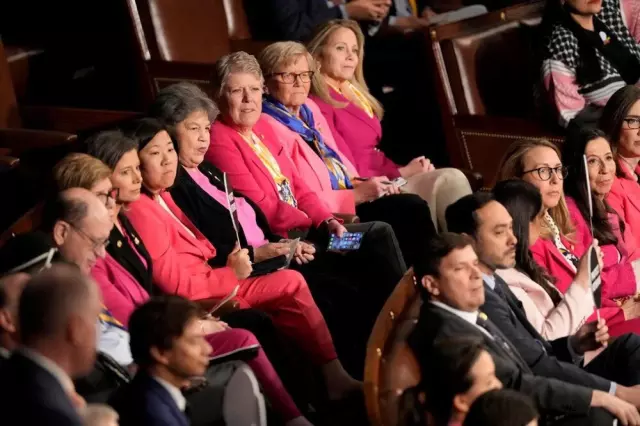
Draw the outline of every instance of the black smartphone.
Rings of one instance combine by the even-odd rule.
[[[358,250],[360,247],[364,233],[362,232],[345,232],[341,238],[334,234],[333,233],[330,237],[328,248],[329,251],[351,251]]]
[[[288,257],[285,255],[282,255],[256,263],[253,264],[253,270],[249,277],[254,277],[264,275],[278,270],[284,268],[288,266]]]

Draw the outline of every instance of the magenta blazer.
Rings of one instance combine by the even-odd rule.
[[[353,190],[334,190],[331,185],[330,173],[322,159],[299,134],[289,129],[284,125],[268,115],[262,114],[267,123],[271,126],[276,136],[282,143],[288,156],[292,161],[297,173],[312,190],[322,199],[329,210],[335,213],[355,214],[355,204]],[[322,134],[324,142],[339,155],[350,176],[358,176],[357,170],[346,156],[338,148],[328,124],[318,107],[312,100],[308,99],[306,103],[313,115],[316,125],[316,129]]]
[[[127,270],[115,259],[108,252],[105,257],[98,259],[91,272],[92,277],[97,283],[102,293],[103,301],[105,305],[116,319],[126,326],[128,323],[129,317],[136,307],[146,302],[149,298],[149,294]]]
[[[635,246],[640,246],[640,185],[628,172],[626,168],[619,164],[617,169],[622,171],[625,177],[615,177],[612,187],[606,199],[609,204],[622,218],[628,227],[635,240]],[[640,165],[636,171],[636,173],[640,173]]]
[[[366,112],[330,87],[330,94],[335,101],[348,104],[341,108],[330,105],[316,96],[311,97],[315,101],[326,119],[340,149],[356,167],[362,177],[386,176],[391,179],[399,177],[398,165],[388,158],[377,147],[382,136],[382,130],[380,121],[376,116],[370,117]]]
[[[603,288],[602,297],[608,299],[615,299],[636,294],[637,285],[634,272],[629,259],[629,253],[623,241],[620,236],[617,246],[610,244],[601,246],[604,256],[604,262],[602,274]],[[582,248],[582,253],[591,245],[593,238],[591,233],[590,226],[581,214],[574,200],[570,197],[566,197],[566,201],[573,224],[576,228],[575,233],[575,239]]]
[[[273,232],[285,236],[292,229],[307,229],[313,226],[318,226],[324,221],[332,217],[332,213],[318,196],[297,173],[282,144],[265,118],[261,117],[252,130],[271,152],[280,166],[281,171],[290,181],[293,194],[298,203],[298,209],[280,200],[276,185],[271,175],[257,155],[239,133],[232,127],[220,119],[211,126],[211,144],[204,158],[226,173],[234,190],[241,192],[259,206],[264,213]]]

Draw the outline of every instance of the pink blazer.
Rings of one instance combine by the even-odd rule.
[[[623,240],[619,236],[619,241],[617,246],[610,244],[601,246],[604,256],[602,276],[603,284],[602,297],[608,299],[614,299],[635,294],[637,286],[634,272],[629,260],[628,253]],[[572,221],[576,228],[575,234],[575,238],[583,248],[583,252],[591,244],[593,239],[589,225],[580,212],[575,201],[571,198],[566,196],[566,201]]]
[[[127,270],[115,259],[111,255],[107,253],[105,258],[99,258],[91,271],[92,276],[100,288],[105,306],[109,309],[114,317],[119,321],[126,326],[128,323],[129,317],[136,307],[146,302],[149,298],[149,294]]]
[[[315,96],[311,98],[315,101],[325,117],[340,149],[356,167],[360,175],[364,177],[386,176],[393,179],[400,176],[398,165],[388,158],[377,147],[382,136],[382,130],[380,121],[376,116],[370,117],[366,112],[330,87],[330,94],[336,101],[348,104],[344,107],[335,107]]]
[[[528,320],[545,339],[552,340],[574,334],[594,311],[595,305],[592,292],[578,284],[572,283],[567,290],[561,302],[556,306],[547,292],[537,283],[521,272],[513,268],[495,271],[509,286],[511,290],[522,303]]]
[[[297,173],[282,144],[265,118],[261,117],[252,130],[262,141],[276,159],[282,172],[290,181],[293,193],[298,203],[298,209],[279,199],[277,187],[271,175],[254,151],[236,130],[221,120],[216,121],[211,128],[211,143],[205,159],[227,174],[233,188],[247,196],[261,208],[274,232],[284,236],[292,229],[306,229],[312,226],[318,226],[324,221],[332,217],[332,213],[317,195]]]
[[[179,295],[194,300],[227,296],[238,283],[235,273],[230,267],[212,269],[206,262],[217,255],[215,249],[176,205],[168,192],[163,192],[162,197],[173,213],[195,236],[190,235],[168,212],[148,195],[141,195],[139,199],[130,205],[126,215],[143,241],[153,262],[153,281],[166,293]]]
[[[625,177],[615,177],[611,190],[607,195],[606,199],[609,204],[622,218],[627,225],[628,223],[628,228],[635,239],[635,245],[640,247],[640,185],[628,172],[626,168],[618,163],[618,169],[622,171]],[[640,166],[635,172],[640,173]]]
[[[323,160],[298,133],[291,130],[270,116],[263,113],[264,120],[269,123],[277,137],[282,143],[288,156],[292,161],[297,173],[304,181],[324,202],[329,211],[340,213],[355,214],[355,204],[353,190],[334,190],[331,185],[330,174]],[[339,155],[350,176],[358,176],[356,169],[348,158],[338,148],[328,124],[316,104],[310,98],[306,103],[313,115],[316,125],[316,129],[322,134],[324,142]]]

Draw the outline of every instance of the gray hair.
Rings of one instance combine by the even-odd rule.
[[[175,84],[168,86],[160,90],[149,111],[150,116],[160,119],[165,125],[171,136],[175,139],[175,126],[186,119],[192,112],[203,111],[207,114],[210,121],[213,122],[217,117],[219,113],[219,109],[216,105],[203,90],[193,83],[185,82],[180,82]]]
[[[104,404],[97,404],[93,403],[88,405],[82,410],[83,426],[102,426],[108,422],[117,422],[119,415],[115,410],[108,405]]]
[[[28,346],[42,339],[57,339],[68,324],[69,317],[83,306],[93,297],[97,297],[97,288],[91,279],[83,274],[75,265],[56,263],[33,277],[26,285],[21,295],[19,304],[18,317],[20,336],[23,343]]]
[[[215,64],[215,70],[212,78],[215,90],[214,95],[219,102],[226,87],[227,81],[230,75],[236,73],[246,73],[255,76],[264,85],[264,79],[260,65],[254,56],[243,51],[238,51],[226,55],[220,58]]]
[[[297,61],[301,57],[306,57],[310,71],[316,71],[316,63],[312,56],[304,45],[298,42],[290,41],[283,41],[270,44],[262,50],[258,56],[259,63],[265,75],[269,76],[275,72],[282,66],[286,66]]]
[[[113,170],[122,157],[127,153],[133,150],[137,151],[138,147],[137,142],[127,136],[120,130],[103,131],[93,135],[86,140],[87,150],[88,154],[100,160]]]

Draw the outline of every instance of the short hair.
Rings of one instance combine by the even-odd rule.
[[[264,84],[264,77],[257,59],[252,55],[243,51],[238,51],[226,55],[217,60],[214,66],[214,73],[212,79],[213,85],[215,89],[214,96],[215,100],[220,100],[226,87],[229,76],[235,73],[245,73],[253,75]]]
[[[462,249],[469,246],[473,246],[473,240],[467,236],[450,232],[443,232],[433,237],[425,243],[424,248],[420,256],[418,256],[414,265],[414,274],[420,290],[422,292],[423,298],[427,299],[431,296],[423,288],[420,282],[424,276],[430,275],[438,278],[440,274],[439,268],[443,259],[456,249]]]
[[[133,140],[137,146],[138,151],[140,151],[159,133],[167,130],[163,122],[156,118],[150,117],[143,118],[137,119],[126,124],[122,129],[125,135]]]
[[[109,421],[117,421],[119,418],[118,412],[108,405],[102,404],[90,403],[82,410],[83,426],[102,426]]]
[[[463,424],[465,426],[525,426],[532,421],[538,419],[539,415],[531,399],[527,396],[510,389],[501,389],[487,392],[476,399],[467,414]]]
[[[137,150],[138,146],[134,140],[127,136],[120,130],[109,130],[97,133],[93,135],[86,140],[87,150],[88,154],[102,161],[113,171],[120,160],[125,154],[133,150]]]
[[[144,368],[151,366],[155,362],[151,354],[151,348],[155,347],[160,350],[169,350],[173,345],[174,340],[182,336],[189,321],[202,316],[202,310],[197,304],[182,297],[174,295],[164,295],[151,298],[133,312],[129,320],[128,329],[130,336],[130,345],[132,356],[136,364]]]
[[[279,41],[271,44],[265,47],[258,55],[258,61],[261,67],[264,77],[270,77],[276,70],[282,66],[286,66],[296,62],[300,57],[306,57],[311,72],[316,70],[316,66],[315,61],[304,45],[298,42],[292,41]]]
[[[175,127],[194,112],[203,111],[207,114],[210,121],[213,122],[219,114],[219,110],[217,106],[207,95],[201,88],[192,83],[185,82],[181,82],[166,87],[160,90],[155,100],[149,110],[150,116],[157,118],[163,121],[168,131],[174,140],[176,139]]]
[[[12,300],[9,296],[8,287],[13,286],[18,286],[23,287],[26,282],[29,278],[29,276],[23,273],[17,273],[13,274],[7,275],[0,278],[0,309],[8,309],[16,312],[19,301],[19,296],[16,300]]]
[[[58,221],[64,221],[70,224],[79,224],[88,216],[89,206],[87,202],[77,197],[69,195],[67,189],[49,198],[45,203],[43,208],[41,228],[44,232],[50,233]]]
[[[477,215],[477,211],[485,206],[489,203],[494,200],[492,193],[487,191],[479,191],[463,197],[447,207],[445,214],[447,228],[450,232],[463,233],[475,237],[479,226]]]
[[[18,314],[21,341],[27,346],[32,343],[44,338],[54,338],[62,332],[66,326],[69,316],[85,304],[93,292],[91,279],[83,274],[78,268],[67,264],[57,263],[33,276],[24,289],[20,298]]]
[[[624,120],[627,116],[630,110],[636,102],[640,101],[640,89],[634,85],[628,85],[617,90],[608,100],[604,108],[599,122],[599,126],[607,135],[614,152],[618,152],[620,136]]]
[[[481,337],[469,335],[439,340],[435,342],[425,358],[420,360],[422,378],[417,388],[425,393],[426,403],[426,408],[434,417],[437,424],[446,424],[451,417],[453,400],[455,396],[468,391],[474,383],[470,373],[471,369],[477,361],[482,352],[486,350]]]
[[[97,183],[105,179],[110,178],[112,171],[109,167],[100,160],[90,155],[82,153],[70,153],[54,166],[53,173],[58,191],[76,187],[84,188],[90,190]]]

